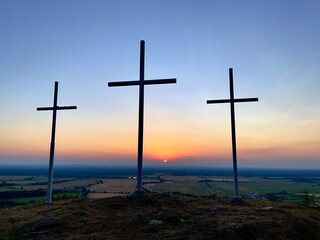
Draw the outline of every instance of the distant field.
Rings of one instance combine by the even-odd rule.
[[[65,182],[55,183],[54,181],[53,185],[53,188],[56,189],[64,189],[62,190],[68,189],[72,189],[76,187],[86,187],[90,185],[95,184],[97,180],[95,179],[80,179],[76,180],[64,179],[60,179],[59,181],[67,181]],[[41,183],[43,184],[37,185],[38,180],[34,181],[7,181],[7,183],[12,183],[17,184],[14,186],[6,187],[7,190],[11,189],[13,191],[22,189],[27,191],[41,189],[46,189],[47,187],[47,179],[42,182],[41,180]],[[0,193],[3,189],[4,188],[0,188]],[[58,181],[57,178],[55,181]]]
[[[0,207],[5,206],[10,206],[13,204],[21,204],[33,202],[41,202],[45,201],[46,197],[45,196],[47,188],[47,176],[1,176],[0,185]],[[81,188],[88,187],[92,185],[97,183],[98,179],[91,179],[59,178],[55,178],[53,185],[53,197],[57,199],[62,199],[67,198],[78,197],[86,191]],[[42,191],[40,193],[38,189],[42,189]]]
[[[198,176],[161,176],[161,180],[162,179],[166,181],[181,182],[196,182],[202,180],[203,180],[203,178]]]
[[[16,180],[27,178],[31,177],[33,176],[0,176],[0,181],[7,181],[15,179]]]
[[[80,179],[66,182],[60,183],[58,183],[54,184],[54,188],[59,189],[68,189],[78,187],[86,187],[91,185],[96,184],[97,180],[92,178],[90,179]]]
[[[160,192],[175,192],[203,196],[215,195],[219,197],[229,196],[233,196],[233,178],[230,176],[175,176],[159,174],[145,175],[143,187],[151,191]],[[270,197],[274,200],[278,201],[297,202],[301,200],[301,192],[307,190],[310,196],[314,197],[316,201],[320,202],[320,178],[315,177],[311,178],[287,178],[275,177],[271,178],[253,177],[239,177],[239,186],[240,194],[249,195],[257,194]],[[136,179],[130,179],[124,176],[123,178],[87,178],[83,179],[79,178],[54,178],[53,190],[57,192],[53,196],[60,197],[66,196],[75,197],[84,196],[88,193],[88,198],[102,198],[131,193],[135,191],[136,185]],[[12,201],[18,203],[27,203],[31,201],[44,201],[45,197],[39,197],[35,194],[39,189],[43,189],[44,194],[47,188],[47,178],[44,176],[0,176],[0,196],[4,196],[0,201],[1,207],[1,200]],[[17,198],[12,197],[23,191],[28,192],[27,198],[20,194]]]
[[[210,188],[204,183],[202,182],[164,182],[162,183],[150,185],[148,183],[147,187],[155,191],[160,192],[179,192],[185,194],[199,195],[200,196],[216,194],[218,189]],[[220,195],[225,195],[226,192],[230,192],[226,189],[225,189],[223,194]]]
[[[280,178],[257,178],[259,177],[251,178],[247,177],[245,178],[239,178],[239,190],[241,194],[251,195],[254,194],[264,195],[273,193],[277,194],[282,192],[281,198],[285,201],[292,201],[294,202],[299,201],[299,193],[304,191],[306,188],[310,195],[314,196],[316,200],[320,201],[320,178],[313,178],[309,181],[308,179],[302,180],[300,179],[296,180]],[[145,184],[145,188],[159,192],[179,192],[184,194],[203,195],[215,195],[220,197],[233,195],[233,177],[208,177],[202,176],[203,177],[186,176],[161,176],[160,179],[163,180],[159,183]]]
[[[105,192],[110,193],[130,193],[135,191],[136,184],[136,180],[134,179],[107,179],[109,180],[104,180],[104,182],[100,184],[98,184],[88,187],[88,190],[90,190],[90,192],[96,192],[101,193]]]
[[[285,191],[289,193],[298,193],[299,191],[303,191],[303,189],[307,188],[310,192],[319,193],[320,193],[320,184],[319,186],[320,180],[315,183],[301,182],[296,182],[292,181],[289,179],[278,179],[280,178],[274,179],[253,178],[248,181],[239,184],[243,191],[247,194],[251,193],[255,193],[264,194],[270,192],[276,192]]]

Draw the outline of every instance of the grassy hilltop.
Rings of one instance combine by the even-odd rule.
[[[320,212],[315,210],[286,203],[263,201],[245,200],[249,205],[239,205],[233,206],[223,199],[211,199],[207,197],[182,196],[163,194],[157,194],[138,199],[130,197],[117,197],[102,199],[62,200],[52,204],[38,203],[0,209],[0,239],[115,239],[161,239],[165,240],[186,239],[320,239]]]

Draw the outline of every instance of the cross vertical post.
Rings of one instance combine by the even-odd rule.
[[[44,111],[51,110],[53,111],[52,126],[51,140],[50,147],[49,167],[48,174],[47,198],[46,202],[51,204],[52,200],[52,194],[53,174],[54,155],[55,147],[55,142],[56,124],[56,120],[57,110],[66,110],[77,109],[77,107],[75,106],[65,106],[61,107],[57,106],[58,92],[58,83],[59,82],[55,81],[54,92],[54,96],[53,107],[43,107],[37,108],[37,111]]]
[[[48,173],[48,181],[47,198],[47,202],[51,202],[52,200],[52,194],[53,174],[53,168],[54,158],[55,142],[56,122],[57,105],[58,91],[58,83],[56,80],[54,90],[53,114],[52,123],[52,130],[50,148],[49,168]]]
[[[230,103],[231,120],[231,124],[232,144],[233,166],[234,187],[234,198],[239,198],[238,181],[237,159],[236,136],[235,117],[235,112],[234,103],[239,102],[251,102],[258,101],[258,98],[243,98],[235,99],[234,96],[233,75],[233,69],[229,67],[229,77],[230,95],[230,99],[212,100],[207,100],[207,104],[226,103]]]
[[[143,151],[143,145],[144,115],[144,83],[143,85],[144,79],[145,58],[145,42],[141,40],[140,45],[140,71],[139,82],[140,80],[139,89],[139,108],[138,139],[138,149],[137,170],[137,185],[136,190],[138,191],[142,191],[142,179]]]
[[[145,70],[145,41],[141,39],[140,44],[140,66],[139,81],[128,81],[112,82],[108,82],[108,87],[131,86],[139,86],[139,107],[138,140],[138,145],[137,168],[137,182],[135,194],[140,195],[144,193],[142,186],[142,181],[143,159],[143,139],[144,117],[144,85],[167,84],[176,83],[176,78],[165,79],[161,79],[145,80],[144,74]]]
[[[230,100],[231,122],[232,142],[233,163],[233,167],[234,185],[234,195],[237,196],[239,195],[238,186],[238,182],[237,163],[237,159],[236,140],[235,119],[234,100],[234,96],[233,77],[233,72],[231,67],[229,70],[229,75],[230,95]]]

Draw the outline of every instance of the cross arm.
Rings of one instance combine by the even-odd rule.
[[[234,100],[229,99],[213,100],[207,100],[207,104],[225,103],[236,102],[253,102],[258,101],[258,98],[241,98],[237,99],[232,99]]]
[[[162,79],[146,80],[142,81],[143,84],[145,85],[162,84],[167,84],[176,83],[176,79],[174,78],[170,78],[172,79]],[[111,87],[128,86],[140,85],[141,84],[141,81],[137,80],[135,81],[126,81],[112,82],[108,82],[108,86]]]
[[[68,110],[77,109],[77,106],[59,106],[58,105],[57,110]]]
[[[230,99],[222,99],[220,100],[207,100],[207,104],[224,103],[230,103],[231,102]]]
[[[43,111],[52,110],[55,108],[51,107],[39,107],[38,106],[37,111]]]
[[[59,110],[66,110],[77,109],[77,106],[60,106],[62,107],[56,106],[58,107],[39,107],[38,106],[37,111],[41,111],[54,110],[54,109]]]
[[[177,82],[176,79],[177,78],[173,78],[171,79],[161,79],[149,80],[145,80],[144,83],[146,85],[161,84],[172,84]]]
[[[258,101],[258,98],[242,98],[238,99],[234,99],[234,102],[254,102]]]
[[[136,80],[138,81],[126,81],[112,82],[108,82],[108,86],[111,87],[127,86],[132,86],[141,84],[140,83],[140,81]]]

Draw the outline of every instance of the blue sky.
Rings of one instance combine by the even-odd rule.
[[[286,166],[320,168],[320,98],[318,93],[320,69],[320,18],[318,1],[121,1],[0,1],[0,8],[0,104],[2,111],[0,122],[0,162],[21,164],[47,162],[51,120],[51,113],[35,112],[36,107],[52,105],[54,80],[58,80],[60,84],[59,105],[78,105],[78,111],[58,113],[57,161],[61,163],[83,161],[106,164],[115,163],[114,159],[135,164],[136,135],[137,131],[137,98],[138,90],[134,87],[112,89],[107,87],[107,81],[138,79],[139,42],[143,38],[146,42],[146,79],[177,77],[177,85],[146,87],[146,112],[145,153],[150,162],[162,157],[184,164],[204,164],[229,166],[231,157],[229,105],[206,105],[206,99],[228,98],[228,67],[234,67],[235,97],[259,97],[259,103],[238,104],[236,109],[239,162],[246,166],[279,167]]]

